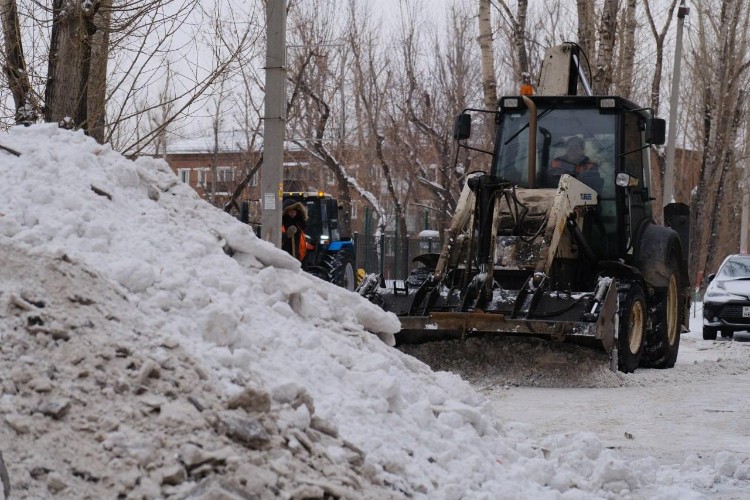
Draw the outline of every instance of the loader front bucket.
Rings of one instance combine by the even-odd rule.
[[[396,336],[396,344],[413,344],[451,339],[462,339],[470,336],[491,335],[535,336],[560,341],[571,341],[601,347],[611,356],[616,343],[617,321],[617,291],[614,281],[608,281],[600,294],[574,294],[567,298],[561,298],[557,292],[548,292],[549,302],[554,302],[557,314],[544,306],[544,299],[539,300],[533,310],[518,310],[502,312],[490,312],[490,308],[483,311],[433,311],[424,316],[405,315],[400,317],[402,329]]]

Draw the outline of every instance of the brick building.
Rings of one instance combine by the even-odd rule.
[[[165,159],[179,178],[193,187],[200,196],[216,206],[223,207],[230,199],[235,190],[250,172],[259,165],[261,155],[260,146],[250,149],[242,146],[249,142],[242,131],[228,131],[219,134],[216,141],[212,135],[195,139],[176,140],[169,143]],[[293,145],[284,153],[284,191],[323,191],[340,198],[336,180],[328,168],[312,155]],[[435,214],[437,207],[431,207],[425,196],[417,196],[406,205],[409,234],[416,234],[425,229],[436,229]],[[351,231],[363,234],[374,231],[377,222],[369,205],[353,190],[349,190],[352,200],[351,205],[344,208],[349,212]],[[257,169],[237,198],[237,202],[247,202],[250,222],[260,222],[260,183],[261,169]],[[347,168],[348,173],[364,185],[376,185],[382,175],[377,167],[361,168],[353,161]],[[384,200],[388,198],[385,183],[381,181],[381,188],[373,193]],[[392,204],[382,201],[386,207]]]

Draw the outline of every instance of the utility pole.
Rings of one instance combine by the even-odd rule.
[[[685,17],[689,14],[689,9],[686,5],[685,0],[682,0],[677,15],[678,19],[677,28],[674,67],[672,81],[670,101],[670,110],[669,125],[667,143],[667,151],[664,180],[664,188],[663,193],[662,206],[665,207],[674,201],[674,173],[675,151],[679,90],[682,53],[682,45],[684,21]]]
[[[283,195],[283,164],[286,118],[286,93],[285,89],[286,75],[286,0],[268,0],[266,11],[267,15],[267,37],[264,122],[264,154],[261,179],[262,212],[261,219],[261,239],[271,242],[277,247],[281,247],[281,207]]]

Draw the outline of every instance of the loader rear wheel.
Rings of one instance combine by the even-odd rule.
[[[652,368],[673,368],[678,355],[684,311],[680,298],[680,287],[679,276],[676,265],[674,263],[670,269],[670,273],[666,290],[656,292],[655,296],[656,300],[651,314],[652,334],[647,340],[641,365]]]
[[[345,250],[327,255],[323,264],[325,275],[324,279],[332,283],[351,291],[355,289],[356,284],[354,271],[353,256],[351,252]]]
[[[618,356],[618,370],[625,373],[633,373],[638,366],[643,352],[647,309],[645,296],[641,286],[634,284],[621,294],[619,305]]]

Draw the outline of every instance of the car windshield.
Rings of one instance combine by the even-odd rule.
[[[557,187],[557,178],[550,177],[550,166],[558,159],[566,159],[574,142],[578,146],[577,154],[578,158],[570,164],[580,163],[580,158],[586,158],[597,165],[605,178],[614,179],[615,149],[615,114],[601,114],[598,109],[571,109],[551,107],[537,109],[537,159],[536,185],[542,187]],[[507,179],[515,184],[523,186],[528,185],[528,169],[527,165],[529,129],[529,115],[527,109],[507,110],[501,117],[497,155],[492,168],[492,174]],[[599,194],[614,196],[614,183],[605,185],[605,191],[613,191]]]
[[[725,262],[716,276],[724,279],[739,279],[746,278],[750,279],[750,256],[739,256],[731,258]]]

